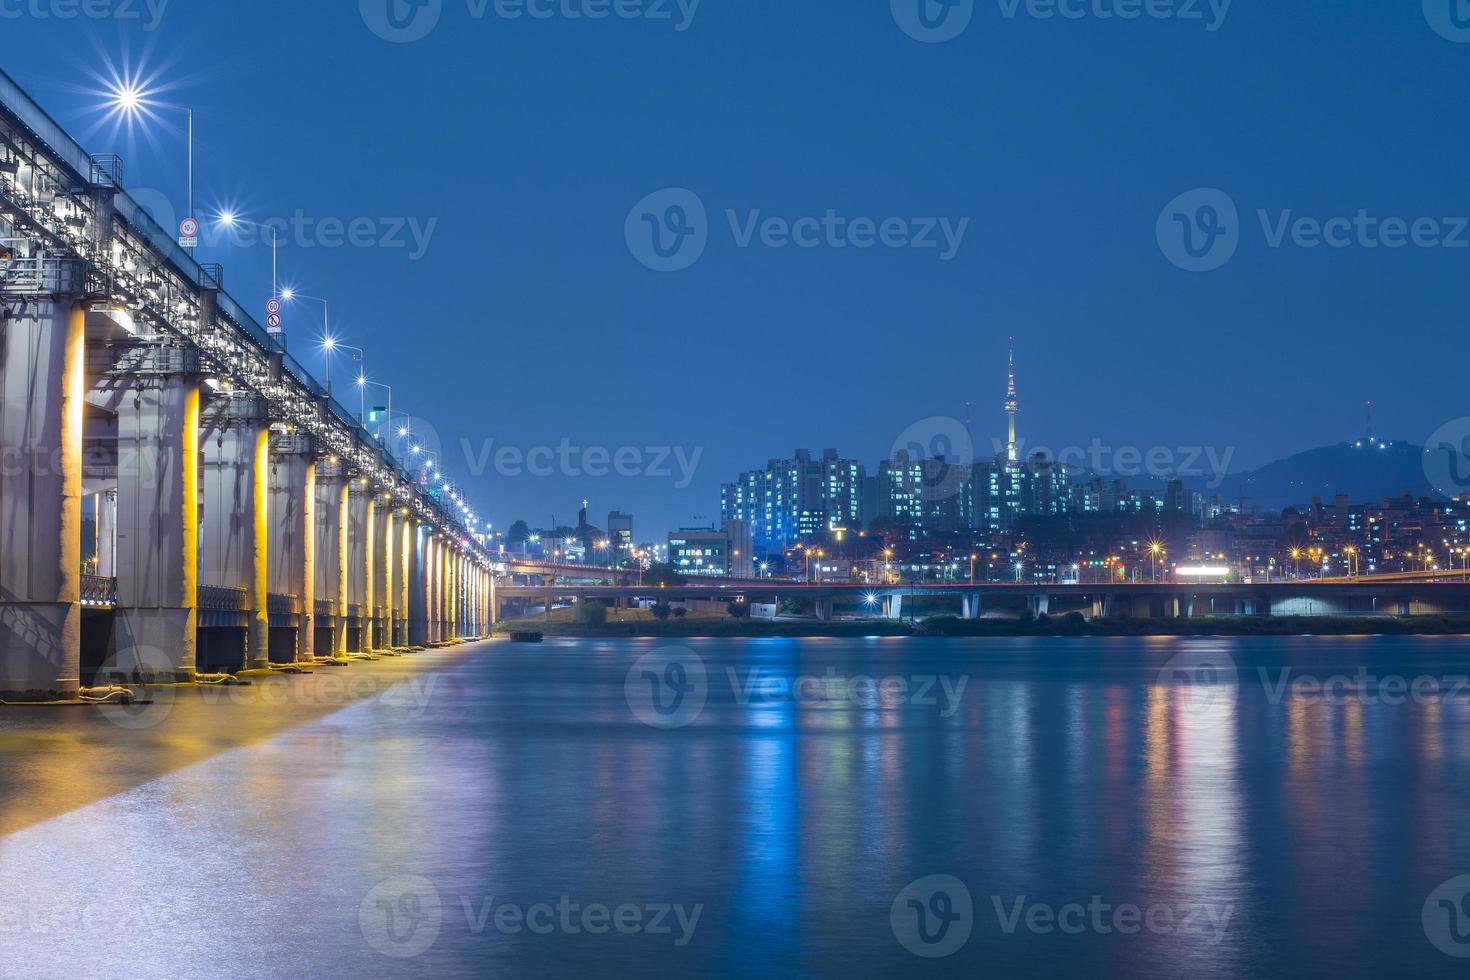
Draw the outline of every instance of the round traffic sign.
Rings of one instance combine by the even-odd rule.
[[[279,300],[273,298],[267,302],[267,314],[274,315],[281,313],[281,304]]]
[[[181,237],[191,238],[197,236],[199,229],[199,224],[197,220],[191,216],[182,220],[179,227]]]
[[[281,317],[277,314],[270,314],[267,323],[269,329],[275,330],[280,328],[281,324]]]

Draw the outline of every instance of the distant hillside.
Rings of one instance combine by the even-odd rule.
[[[1233,474],[1215,491],[1224,500],[1235,499],[1243,491],[1248,504],[1271,510],[1307,505],[1314,496],[1330,503],[1338,493],[1347,494],[1354,503],[1374,502],[1408,492],[1415,496],[1442,497],[1430,485],[1423,469],[1423,448],[1400,442],[1370,442],[1365,440],[1308,450],[1272,463],[1253,471]]]

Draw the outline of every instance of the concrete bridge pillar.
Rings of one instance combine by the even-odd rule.
[[[394,617],[393,567],[395,560],[394,544],[397,536],[394,511],[390,497],[385,496],[375,502],[373,535],[374,549],[373,562],[374,630],[369,649],[390,649],[393,645],[391,636]]]
[[[311,662],[315,655],[316,589],[317,499],[316,450],[312,438],[302,433],[281,431],[272,435],[271,448],[268,561],[270,570],[269,592],[296,596],[300,606],[294,656],[295,662]]]
[[[197,609],[200,563],[200,479],[201,395],[193,358],[179,348],[157,347],[138,351],[137,361],[130,361],[131,388],[121,391],[115,403],[118,423],[118,478],[114,571],[117,578],[117,604],[112,627],[117,668],[125,671],[158,672],[170,665],[173,675],[160,680],[190,681],[195,677],[197,649]]]
[[[454,624],[450,617],[450,570],[454,560],[454,546],[442,535],[440,541],[440,563],[437,571],[438,579],[435,583],[434,600],[440,619],[440,640],[447,642],[454,638]]]
[[[394,576],[395,608],[397,620],[394,624],[391,646],[404,647],[410,644],[410,637],[412,573],[416,556],[416,523],[410,515],[409,509],[405,507],[399,510],[397,557]]]
[[[451,546],[448,555],[446,589],[447,595],[446,599],[448,638],[452,640],[460,639],[461,616],[460,589],[461,557],[457,546]]]
[[[264,669],[269,666],[268,575],[269,430],[264,405],[251,396],[219,396],[205,409],[201,449],[203,464],[202,582],[207,585],[245,589],[248,620],[244,664],[247,669]]]
[[[479,618],[481,605],[479,589],[480,584],[478,567],[467,556],[465,565],[466,573],[466,585],[465,589],[467,610],[465,634],[474,637],[481,635]]]
[[[488,601],[486,589],[486,570],[477,564],[472,564],[471,568],[474,575],[475,595],[475,634],[482,637],[488,633],[487,616]]]
[[[967,593],[962,596],[962,617],[967,620],[972,620],[980,618],[981,608],[981,594],[977,592],[975,593]]]
[[[486,570],[488,596],[488,625],[491,629],[498,624],[500,616],[500,608],[497,596],[497,580],[493,570]]]
[[[0,700],[75,698],[80,685],[81,614],[80,598],[83,400],[85,396],[85,309],[67,302],[36,302],[0,314],[0,446],[7,464],[0,467]]]
[[[431,531],[429,537],[426,572],[426,602],[428,621],[428,634],[430,642],[439,642],[443,640],[442,625],[443,608],[442,603],[443,539],[438,533]]]
[[[890,593],[884,600],[884,610],[886,618],[895,619],[901,619],[903,615],[903,595],[900,593]]]
[[[1030,598],[1031,612],[1036,616],[1049,615],[1049,604],[1050,596],[1044,593],[1031,596]]]
[[[460,588],[460,581],[462,565],[462,557],[457,544],[453,544],[449,553],[447,612],[450,639],[457,640],[461,637],[462,615]]]
[[[423,646],[427,641],[427,610],[425,602],[425,551],[427,543],[427,534],[425,526],[415,518],[410,517],[405,523],[407,540],[409,544],[406,554],[408,561],[405,574],[407,593],[405,604],[406,616],[406,628],[405,643],[410,646]]]
[[[834,600],[830,597],[825,598],[818,598],[814,600],[814,605],[816,616],[819,621],[825,622],[830,621],[833,617],[833,608]]]
[[[488,634],[488,575],[484,568],[477,565],[474,568],[475,572],[476,594],[476,634],[482,636]]]
[[[360,478],[352,481],[349,489],[347,522],[348,568],[347,577],[349,602],[357,607],[358,615],[356,621],[357,631],[355,639],[349,638],[349,652],[364,653],[372,649],[373,597],[374,496],[365,479]]]
[[[467,626],[468,622],[468,597],[465,585],[465,577],[467,566],[465,554],[457,549],[455,557],[455,563],[453,576],[454,590],[454,614],[455,634],[456,638],[462,638],[468,634]]]
[[[433,584],[433,569],[435,560],[435,535],[430,525],[425,523],[419,526],[418,565],[415,576],[416,593],[420,607],[419,614],[421,618],[421,638],[417,642],[422,645],[435,641],[434,628],[434,614],[432,598]]]
[[[332,612],[332,629],[330,650],[315,650],[319,656],[326,653],[339,658],[346,653],[347,562],[346,520],[348,513],[349,482],[342,462],[336,456],[329,456],[316,464],[315,525],[315,569],[316,595],[329,601]]]

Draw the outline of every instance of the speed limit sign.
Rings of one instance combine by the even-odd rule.
[[[279,300],[275,299],[270,299],[267,304],[267,313],[270,315],[278,315],[281,311],[281,304]]]

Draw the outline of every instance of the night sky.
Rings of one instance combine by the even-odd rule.
[[[703,0],[683,30],[689,2],[659,4],[669,19],[512,19],[463,0],[444,0],[428,36],[408,44],[385,41],[384,0],[171,2],[155,27],[144,0],[117,0],[130,19],[42,19],[15,2],[0,9],[5,69],[92,151],[123,154],[128,185],[185,212],[183,115],[157,106],[158,121],[128,130],[99,111],[103,78],[140,75],[159,100],[196,109],[196,210],[204,219],[226,206],[255,221],[304,213],[318,230],[289,237],[281,251],[281,282],[331,301],[335,334],[367,351],[367,375],[394,386],[394,406],[434,425],[448,465],[488,521],[572,522],[582,496],[599,526],[611,508],[633,512],[640,541],[682,524],[717,521],[719,483],[800,447],[834,447],[874,468],[907,429],[972,408],[982,456],[1002,432],[1007,336],[1016,336],[1023,438],[1039,446],[1216,447],[1242,468],[1363,434],[1365,399],[1374,400],[1377,434],[1417,442],[1466,411],[1464,301],[1470,253],[1466,110],[1470,35],[1434,13],[1452,0],[1267,3],[1189,4],[1199,19],[1118,18],[1045,19],[1007,0],[977,0],[967,29],[944,43],[920,43],[901,28],[904,0],[796,2]],[[1157,237],[1177,220],[1165,205],[1196,188],[1218,188],[1238,210],[1233,255],[1220,268],[1195,273],[1178,246]],[[916,233],[933,223],[933,248],[848,244],[777,247],[750,219],[823,217],[828,213]],[[1342,247],[1308,247],[1310,227],[1271,243],[1285,212],[1323,222],[1363,210],[1461,247],[1390,246],[1352,231]],[[645,221],[674,222],[665,188],[685,188],[707,215],[682,212],[708,247],[687,269],[659,273],[650,250],[629,247]],[[225,264],[227,289],[262,318],[271,290],[271,248],[213,243],[198,258]],[[648,476],[530,475],[497,449],[548,447],[536,469],[611,469],[622,446],[622,469],[655,468]],[[321,307],[298,303],[287,311],[292,352],[316,370]],[[341,244],[317,221],[362,219],[357,245]],[[344,402],[356,407],[352,365],[339,354],[334,367]],[[1177,211],[1191,217],[1220,196],[1192,196]],[[557,455],[561,442],[609,455]],[[953,256],[940,228],[964,229]],[[25,0],[54,15],[68,4]]]

